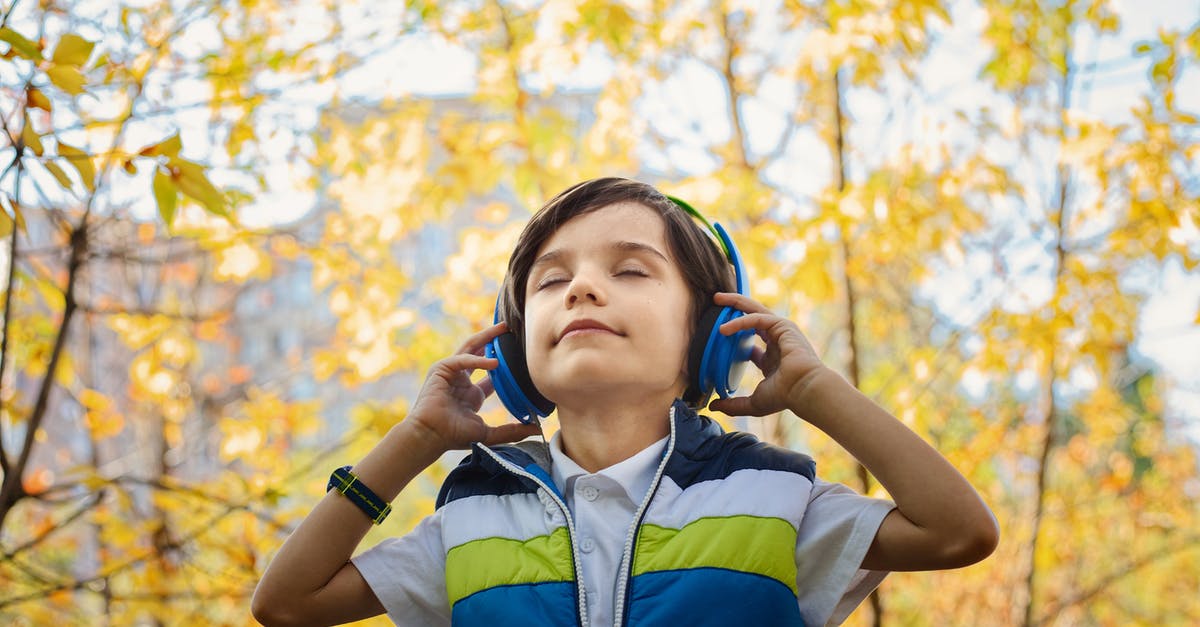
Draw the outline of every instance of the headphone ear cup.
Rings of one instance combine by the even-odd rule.
[[[523,349],[513,332],[507,332],[493,339],[485,349],[485,356],[499,360],[499,366],[489,372],[496,394],[511,414],[523,423],[531,423],[534,415],[544,417],[554,410],[555,405],[541,394],[533,384]]]
[[[718,320],[725,308],[710,304],[703,312],[695,329],[689,345],[687,363],[688,387],[683,396],[684,402],[690,407],[697,409],[705,407],[713,389],[711,378],[706,377],[702,369],[705,354],[708,350],[714,331],[719,336]]]
[[[733,307],[718,307],[714,305],[706,309],[696,329],[689,347],[688,363],[689,387],[682,399],[691,407],[697,409],[705,407],[714,390],[721,398],[727,398],[737,389],[752,350],[755,333],[751,330],[740,331],[730,336],[723,335],[718,327],[745,314]]]

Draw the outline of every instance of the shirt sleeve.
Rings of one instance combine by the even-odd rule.
[[[387,539],[353,558],[352,563],[357,568],[385,609],[390,619],[397,625],[430,626],[450,626],[450,610],[445,584],[445,554],[442,548],[441,509],[424,519],[409,533],[401,537]]]
[[[795,558],[798,570],[797,585],[800,611],[806,625],[814,626],[841,623],[882,581],[889,572],[864,570],[860,566],[884,518],[895,506],[891,501],[864,497],[845,486],[816,479],[798,532]]]

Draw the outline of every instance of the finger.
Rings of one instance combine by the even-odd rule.
[[[752,347],[749,359],[760,371],[763,370],[763,358],[765,354],[765,349],[758,345]]]
[[[732,306],[746,313],[773,313],[770,309],[756,300],[746,295],[737,293],[725,292],[717,292],[714,296],[714,302],[719,305],[724,306]]]
[[[747,329],[753,329],[766,340],[765,334],[769,333],[776,325],[782,322],[786,323],[788,319],[769,313],[748,313],[723,324],[718,328],[723,335],[731,335],[739,331]]]
[[[487,370],[491,370],[498,367],[499,363],[498,359],[485,357],[467,353],[461,353],[450,356],[444,359],[439,362],[440,367],[451,372],[470,372],[478,369]]]
[[[494,385],[490,376],[485,376],[475,384],[482,392],[485,399],[494,392]]]
[[[520,423],[509,423],[497,426],[490,427],[485,438],[484,444],[490,445],[514,442],[539,434],[541,430],[539,425],[535,423],[526,424]]]
[[[483,349],[494,339],[499,336],[508,331],[507,322],[500,322],[484,329],[468,338],[459,348],[456,352],[458,354],[482,354]]]

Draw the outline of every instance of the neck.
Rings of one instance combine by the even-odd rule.
[[[560,427],[563,451],[581,467],[589,472],[596,472],[627,459],[670,433],[669,416],[671,405],[677,395],[673,392],[668,396],[640,399],[632,404],[626,396],[618,402],[614,400],[592,399],[569,406],[558,405],[557,410]]]

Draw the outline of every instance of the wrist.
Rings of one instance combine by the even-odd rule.
[[[788,409],[808,422],[814,423],[814,419],[818,418],[811,410],[816,406],[821,398],[837,386],[848,386],[849,384],[840,374],[825,365],[821,365],[797,380],[788,393]]]
[[[417,415],[409,415],[406,419],[392,426],[386,437],[397,442],[398,447],[409,455],[423,461],[425,466],[434,462],[450,449],[438,433],[427,425]]]

